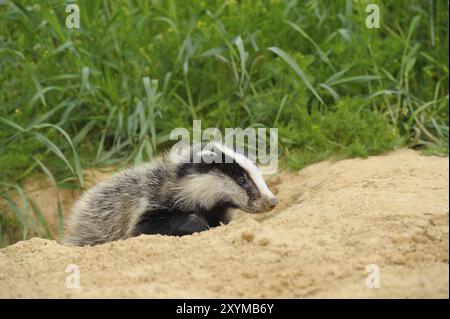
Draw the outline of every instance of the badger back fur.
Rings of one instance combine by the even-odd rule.
[[[75,204],[68,222],[68,233],[63,242],[75,245],[93,245],[144,234],[157,234],[181,236],[203,231],[227,222],[227,211],[231,208],[238,208],[250,213],[257,213],[271,210],[276,204],[277,200],[267,187],[258,168],[247,158],[220,144],[215,144],[207,149],[203,146],[184,146],[181,154],[175,159],[168,152],[148,163],[124,170],[114,175],[108,180],[85,192]],[[200,159],[199,163],[194,161],[196,154]]]

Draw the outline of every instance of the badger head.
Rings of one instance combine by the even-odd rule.
[[[183,209],[192,210],[209,210],[219,205],[223,207],[238,208],[249,213],[256,213],[267,212],[273,209],[277,203],[277,199],[268,188],[258,167],[249,158],[217,143],[190,148],[189,161],[177,164],[175,188],[173,194],[173,199],[176,206]]]

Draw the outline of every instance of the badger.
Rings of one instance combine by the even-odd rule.
[[[176,157],[170,152],[164,153],[150,162],[126,169],[115,174],[109,179],[86,191],[77,201],[73,207],[67,225],[67,233],[62,243],[82,246],[87,245],[95,245],[145,234],[156,234],[174,236],[182,236],[204,231],[229,222],[229,209],[237,208],[249,213],[258,213],[270,211],[277,205],[277,199],[268,188],[259,169],[248,157],[219,143],[203,145],[188,144],[180,148]]]

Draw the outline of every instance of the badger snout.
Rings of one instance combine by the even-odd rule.
[[[270,197],[266,196],[262,196],[257,199],[252,199],[248,202],[250,203],[244,207],[240,207],[240,208],[248,213],[255,214],[257,214],[271,211],[278,203],[278,199],[274,196]]]
[[[271,211],[278,203],[278,201],[277,197],[273,196],[274,197],[267,198],[265,203],[266,209],[266,211]]]
[[[273,197],[267,200],[267,202],[268,206],[270,207],[274,207],[278,204],[278,200],[277,197]]]

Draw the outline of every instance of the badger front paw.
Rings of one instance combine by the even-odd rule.
[[[178,229],[179,233],[178,235],[180,236],[194,234],[192,233],[201,232],[207,230],[210,228],[206,219],[199,215],[195,214],[188,214],[185,218],[183,222],[179,225]]]
[[[149,211],[142,215],[140,219],[137,223],[133,232],[134,237],[143,234],[157,234],[175,236],[181,236],[193,234],[193,233],[208,230],[210,227],[207,220],[202,216],[192,213],[187,213],[166,209],[161,209],[159,210]]]

